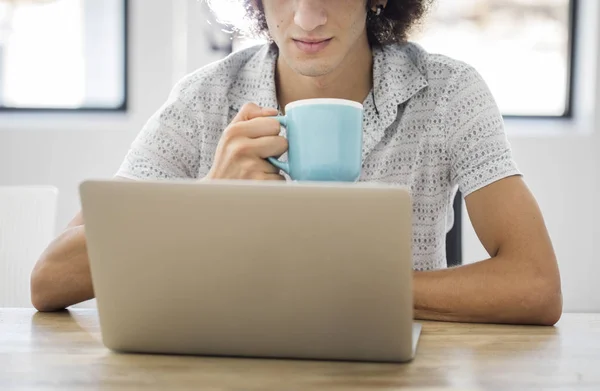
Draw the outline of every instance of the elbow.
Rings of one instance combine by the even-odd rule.
[[[558,292],[553,292],[551,296],[547,299],[541,311],[541,314],[539,318],[539,324],[546,326],[554,326],[560,320],[563,310],[563,306],[562,295],[559,290]]]
[[[52,299],[51,283],[50,272],[43,259],[40,259],[31,273],[30,284],[31,303],[36,310],[40,312],[50,312],[65,309],[57,307]]]
[[[64,232],[42,253],[31,273],[30,280],[30,289],[31,303],[38,311],[45,312],[62,310],[74,304],[93,298],[93,291],[89,269],[83,226],[78,226]]]
[[[32,295],[32,304],[35,309],[40,312],[51,312],[59,310],[51,306],[51,304],[43,299],[43,297],[35,297],[35,299]]]
[[[560,279],[560,276],[542,277],[535,278],[535,283],[531,284],[531,288],[529,296],[532,299],[527,308],[530,318],[528,323],[543,326],[554,326],[561,318],[563,310],[563,303]]]

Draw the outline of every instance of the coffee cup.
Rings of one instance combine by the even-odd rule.
[[[288,162],[282,162],[273,157],[267,158],[273,165],[287,173],[294,181],[316,181],[353,182],[359,179],[362,166],[362,152],[363,134],[362,130],[363,112],[363,105],[357,102],[341,99],[307,99],[293,102],[285,106],[285,115],[275,117],[287,131],[288,149]]]

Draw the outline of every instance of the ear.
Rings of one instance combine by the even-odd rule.
[[[371,11],[376,12],[378,7],[381,6],[384,8],[386,8],[388,3],[388,0],[370,0],[370,7]]]

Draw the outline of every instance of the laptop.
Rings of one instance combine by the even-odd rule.
[[[410,193],[406,188],[386,185],[368,184],[232,181],[146,181],[92,180],[81,183],[80,192],[93,284],[96,296],[103,343],[109,349],[119,352],[214,356],[378,362],[406,362],[414,358],[421,327],[413,322],[412,271],[412,209]]]

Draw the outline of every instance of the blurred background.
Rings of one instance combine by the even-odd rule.
[[[77,185],[84,179],[111,177],[117,170],[129,146],[148,118],[163,104],[174,84],[185,74],[242,48],[262,42],[233,32],[232,24],[241,24],[243,13],[234,0],[213,0],[213,14],[203,0],[0,0],[0,188],[40,188],[40,197],[21,197],[0,194],[0,203],[16,205],[9,210],[23,210],[23,214],[13,213],[11,218],[24,222],[28,209],[31,223],[39,228],[36,240],[14,230],[6,212],[0,216],[0,279],[18,269],[21,277],[32,268],[33,256],[79,209]],[[596,0],[438,0],[426,19],[414,29],[411,39],[429,51],[447,55],[474,65],[490,86],[505,117],[506,128],[517,162],[542,208],[559,257],[567,311],[600,311],[599,264],[594,240],[600,240],[599,173],[600,124],[597,117],[600,49],[600,3]],[[465,263],[487,258],[465,215],[462,242]],[[8,264],[9,245],[13,246],[10,259],[22,258],[18,267]],[[40,204],[56,209],[47,213],[38,212]],[[16,243],[28,251],[14,249]],[[58,188],[58,196],[48,189]]]

